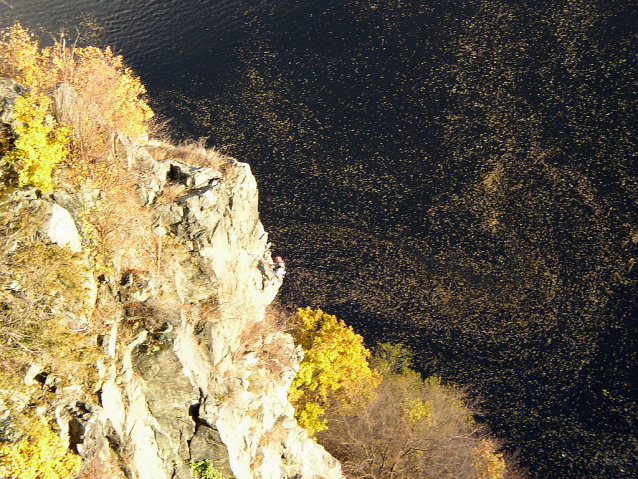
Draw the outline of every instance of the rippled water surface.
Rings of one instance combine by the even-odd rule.
[[[355,325],[371,345],[382,338],[405,342],[415,348],[422,370],[465,385],[483,401],[486,420],[537,478],[638,478],[638,330],[635,262],[638,257],[637,108],[638,7],[635,1],[551,1],[483,0],[414,2],[397,0],[219,1],[82,1],[0,0],[0,21],[5,26],[18,19],[35,31],[80,30],[97,43],[114,45],[145,80],[158,115],[173,119],[174,134],[206,138],[251,164],[261,189],[261,214],[278,253],[285,256],[291,272],[279,296],[288,305],[321,307]]]

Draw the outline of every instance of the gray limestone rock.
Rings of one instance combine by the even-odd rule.
[[[16,99],[21,95],[24,89],[21,85],[10,79],[2,77],[0,77],[0,123],[11,126],[15,125],[16,119],[13,113],[14,104]]]
[[[190,165],[178,160],[165,160],[158,165],[156,174],[159,180],[165,183],[169,182],[180,183],[191,189],[198,189],[210,186],[215,182],[221,180],[222,176],[220,172],[208,167]]]
[[[193,437],[195,430],[195,422],[190,416],[191,407],[199,401],[199,392],[182,373],[183,367],[173,350],[172,340],[154,334],[155,337],[149,337],[132,352],[133,369],[145,380],[145,396],[148,407],[151,413],[161,428],[161,432],[156,430],[156,440],[162,449],[171,451],[186,461],[190,458],[188,440]]]
[[[180,205],[176,203],[169,203],[171,204],[162,205],[156,208],[155,208],[154,212],[157,219],[155,220],[154,224],[166,226],[174,225],[182,221],[184,214],[184,206]]]
[[[99,381],[94,391],[84,391],[81,383],[65,380],[49,386],[57,391],[53,408],[63,439],[94,465],[108,465],[115,455],[128,476],[140,479],[192,479],[188,461],[211,460],[227,479],[341,479],[340,464],[298,426],[286,395],[303,355],[290,336],[282,332],[252,337],[250,330],[264,320],[266,306],[273,300],[281,283],[271,282],[255,257],[270,261],[268,237],[259,219],[257,185],[248,165],[234,161],[217,170],[172,159],[157,161],[137,142],[120,134],[114,137],[117,150],[139,182],[140,202],[149,216],[120,238],[121,250],[114,255],[118,277],[101,280],[99,303],[105,308],[103,330],[97,341],[104,353],[97,363]],[[21,189],[12,197],[18,211],[31,215],[32,224],[46,240],[79,253],[83,246],[77,227],[82,211],[102,208],[104,200],[100,191],[56,192],[43,198],[34,190]],[[72,255],[87,265],[80,267],[84,291],[78,301],[66,301],[63,311],[70,329],[85,327],[99,292],[95,276],[82,255]],[[82,104],[72,89],[62,85],[57,92],[59,112],[70,114]],[[136,249],[149,257],[136,263],[127,253]],[[40,366],[27,373],[27,382],[34,383]],[[162,196],[169,186],[174,194]]]
[[[228,450],[223,442],[219,433],[216,428],[200,422],[197,426],[195,433],[190,442],[191,461],[198,462],[206,460],[211,461],[215,466],[223,475],[225,479],[233,479],[234,477],[229,461]]]

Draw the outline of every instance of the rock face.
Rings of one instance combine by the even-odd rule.
[[[15,124],[16,120],[13,112],[13,108],[15,101],[20,95],[23,89],[18,83],[10,79],[0,77],[0,122],[4,125],[11,127]]]
[[[248,165],[234,161],[222,161],[216,168],[191,165],[168,154],[159,162],[150,154],[156,147],[140,145],[120,135],[115,141],[118,157],[125,158],[131,176],[139,179],[137,202],[142,205],[143,221],[138,218],[120,235],[121,248],[107,274],[93,270],[81,307],[67,308],[81,324],[91,307],[106,308],[104,323],[107,332],[96,337],[102,353],[96,363],[99,380],[95,390],[87,391],[80,378],[66,378],[51,404],[63,438],[95,467],[118,460],[128,477],[143,479],[192,478],[189,461],[211,460],[226,478],[248,479],[303,478],[341,478],[340,464],[298,426],[286,393],[296,374],[303,354],[289,334],[267,326],[266,307],[273,301],[280,285],[255,257],[271,260],[267,235],[259,219],[257,185]],[[100,191],[57,191],[44,197],[37,192],[17,189],[6,197],[16,211],[38,211],[40,238],[76,253],[94,268],[97,260],[81,216],[88,210],[103,208]],[[145,267],[127,252],[145,243],[153,261]],[[36,364],[28,372],[30,383],[45,367]]]

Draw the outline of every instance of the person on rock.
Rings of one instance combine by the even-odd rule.
[[[261,272],[263,281],[262,290],[268,285],[275,286],[278,281],[281,285],[286,273],[285,264],[282,257],[280,256],[275,257],[273,264],[252,253],[247,253],[249,254],[259,261],[258,266]]]
[[[275,278],[278,278],[282,283],[286,272],[285,268],[285,264],[281,256],[277,256],[274,263],[270,264],[269,265],[273,273]]]

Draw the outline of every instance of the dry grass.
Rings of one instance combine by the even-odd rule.
[[[173,183],[175,184],[170,184],[163,188],[160,193],[156,198],[154,202],[154,206],[159,206],[175,202],[185,194],[186,188],[183,184],[179,183]]]
[[[198,142],[181,144],[177,147],[174,153],[177,158],[184,158],[185,162],[196,166],[209,167],[217,170],[227,162],[228,158],[220,151],[214,148],[208,149],[204,147],[205,143],[203,139]]]
[[[297,311],[287,307],[275,301],[267,306],[265,313],[265,321],[269,326],[273,332],[291,332],[297,325]]]
[[[221,320],[221,316],[219,302],[215,293],[209,299],[196,304],[196,307],[191,306],[195,320],[199,322],[218,322]]]
[[[55,116],[60,124],[71,126],[71,154],[66,167],[75,169],[74,176],[81,178],[88,176],[99,178],[106,165],[99,164],[113,155],[113,146],[114,130],[102,123],[100,117],[101,113],[97,105],[81,97],[71,88],[64,85],[54,94],[55,101],[54,106]]]
[[[201,138],[197,141],[185,141],[181,142],[177,145],[172,144],[168,138],[150,140],[143,144],[144,147],[156,161],[160,161],[168,159],[175,159],[194,166],[209,167],[218,170],[228,162],[228,156],[221,151],[215,148],[206,148],[206,138]]]
[[[99,284],[96,306],[93,316],[95,327],[101,327],[114,321],[118,321],[123,317],[124,313],[121,303],[116,299],[108,284]]]
[[[175,147],[171,141],[171,139],[167,137],[154,137],[143,143],[142,145],[148,152],[155,161],[162,161],[166,159],[170,158],[170,152],[174,150]]]
[[[268,344],[267,337],[282,332],[289,332],[293,326],[295,320],[296,314],[278,304],[273,302],[267,308],[263,320],[253,320],[248,322],[244,327],[241,334],[241,340],[240,345],[233,355],[233,362],[235,362],[246,353],[254,351],[258,354],[259,361],[259,365],[264,366],[272,372],[281,369],[282,365],[278,360],[285,359],[280,353],[275,346]]]
[[[267,307],[263,320],[254,320],[249,322],[244,328],[242,332],[242,344],[249,346],[258,343],[262,343],[266,336],[280,332],[288,332],[291,330],[295,315],[282,306],[273,303]]]

